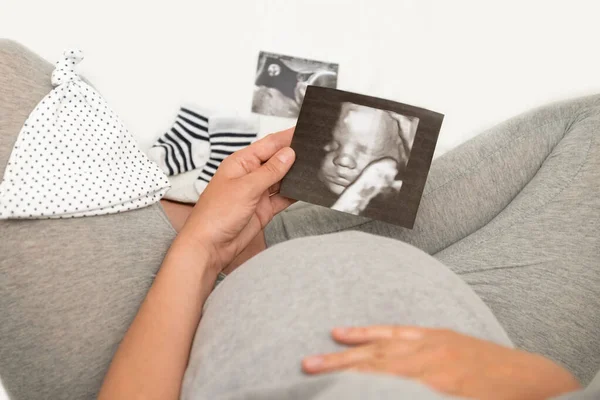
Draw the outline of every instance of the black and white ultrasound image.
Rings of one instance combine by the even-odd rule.
[[[291,118],[297,118],[308,86],[317,86],[333,88],[337,87],[338,68],[337,64],[299,58],[272,53],[260,52],[258,62],[252,108],[253,112],[263,114]]]
[[[413,227],[441,125],[443,115],[417,107],[391,101],[338,90],[319,87],[308,87],[291,145],[296,153],[296,161],[282,182],[280,193],[284,196],[322,206],[350,214],[364,216],[407,227]]]

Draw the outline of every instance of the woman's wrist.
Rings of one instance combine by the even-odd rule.
[[[223,267],[216,251],[209,241],[199,241],[198,238],[188,235],[182,230],[177,236],[173,242],[165,261],[170,261],[171,257],[179,268],[190,267],[197,272],[207,273],[208,277],[216,279],[217,275],[222,271]]]

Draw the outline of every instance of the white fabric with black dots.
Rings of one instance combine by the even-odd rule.
[[[66,50],[51,77],[54,88],[36,107],[26,121],[18,137],[10,157],[0,188],[0,219],[24,218],[31,219],[83,217],[123,212],[148,206],[160,200],[170,186],[166,175],[144,155],[116,114],[96,91],[81,79],[75,71],[75,66],[84,58],[80,50]]]

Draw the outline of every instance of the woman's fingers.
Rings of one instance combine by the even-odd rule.
[[[270,197],[276,195],[280,192],[281,182],[277,182],[268,189],[269,195]]]
[[[284,147],[275,153],[270,159],[257,169],[243,178],[248,185],[252,194],[257,197],[261,195],[271,187],[281,180],[290,169],[295,159],[295,152],[289,147]]]
[[[332,331],[333,338],[340,343],[352,345],[363,345],[342,352],[320,355],[306,358],[303,362],[303,368],[308,373],[319,373],[347,368],[359,362],[372,358],[379,358],[387,354],[394,354],[399,355],[412,353],[416,349],[420,348],[422,344],[420,340],[424,337],[425,329],[412,327],[382,326],[372,326],[368,327],[337,328]]]
[[[278,195],[271,196],[270,199],[271,204],[273,211],[273,215],[275,215],[286,209],[288,207],[296,202],[297,201],[292,199],[276,194]]]
[[[277,133],[271,134],[236,153],[242,156],[246,156],[250,155],[256,157],[260,162],[264,162],[270,159],[273,155],[284,147],[288,147],[291,143],[292,137],[294,132],[294,127]]]
[[[362,363],[373,363],[387,359],[393,359],[397,360],[412,356],[420,352],[425,346],[425,342],[412,340],[408,341],[393,339],[381,340],[373,343],[352,348],[342,352],[326,354],[309,357],[303,360],[303,368],[306,373],[313,374],[351,368]]]
[[[255,214],[253,214],[244,228],[240,230],[237,238],[237,242],[240,248],[236,249],[236,254],[238,254],[245,249],[248,245],[264,227],[259,217]]]
[[[421,352],[408,355],[399,360],[393,357],[391,357],[380,359],[368,359],[355,364],[344,370],[365,373],[382,373],[405,377],[418,378],[425,372],[425,369],[430,361],[427,357],[423,357]]]
[[[332,371],[349,367],[359,362],[372,358],[375,350],[373,346],[363,346],[340,352],[313,356],[303,359],[302,366],[304,371],[310,374]]]
[[[232,155],[226,158],[221,165],[224,174],[231,178],[238,178],[250,173],[259,168],[261,164],[267,161],[271,158],[280,150],[290,145],[294,130],[294,128],[269,135],[255,142],[249,146],[236,152]]]
[[[427,328],[396,326],[388,326],[382,325],[380,326],[358,327],[336,328],[332,330],[332,337],[339,343],[350,345],[357,345],[383,339],[394,339],[417,340],[421,339],[426,335]]]
[[[434,363],[438,353],[432,350],[426,341],[416,340],[386,339],[364,345],[358,346],[342,352],[312,356],[303,360],[302,365],[304,371],[309,374],[317,374],[341,370],[367,371],[372,369],[382,373],[392,373],[397,375],[414,377],[419,375],[429,364]]]

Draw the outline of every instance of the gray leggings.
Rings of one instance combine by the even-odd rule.
[[[543,107],[512,119],[486,132],[434,161],[413,231],[315,206],[302,204],[281,214],[268,227],[266,232],[269,245],[295,238],[351,230],[357,230],[405,241],[432,255],[461,277],[489,306],[516,346],[545,355],[567,366],[585,382],[600,368],[600,96],[593,96]]]

